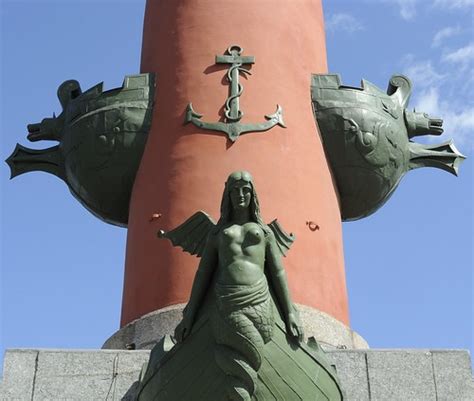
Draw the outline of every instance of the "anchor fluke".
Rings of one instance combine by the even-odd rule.
[[[286,126],[283,119],[283,112],[282,108],[278,103],[276,112],[270,115],[265,115],[265,119],[266,118],[271,121],[275,121],[277,125],[279,125],[284,128],[286,128]]]
[[[189,103],[186,108],[185,123],[187,123],[192,122],[194,118],[198,119],[202,118],[203,115],[198,113],[194,111],[192,104],[193,103]]]
[[[433,167],[441,169],[450,173],[458,177],[459,165],[467,158],[459,152],[452,141],[449,141],[444,143],[435,145],[426,145],[410,142],[409,146],[410,152],[410,157],[409,168],[414,169],[422,167]]]

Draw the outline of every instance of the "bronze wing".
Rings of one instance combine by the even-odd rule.
[[[286,233],[277,220],[276,219],[267,225],[271,229],[275,236],[277,246],[282,256],[286,256],[286,254],[290,248],[295,239],[294,234],[290,233],[291,234]]]
[[[185,252],[201,257],[206,245],[207,238],[211,230],[215,227],[215,223],[209,215],[202,211],[198,211],[189,218],[183,223],[174,229],[167,232],[161,230],[157,233],[159,238],[166,238],[170,240],[174,246],[180,246]]]

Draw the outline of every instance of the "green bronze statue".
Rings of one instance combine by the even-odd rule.
[[[64,81],[59,87],[57,94],[63,110],[57,117],[45,118],[39,123],[28,125],[28,139],[33,142],[44,140],[59,141],[58,145],[42,150],[31,149],[18,144],[10,157],[6,160],[11,170],[11,178],[32,171],[42,171],[55,175],[66,183],[74,197],[89,211],[107,223],[125,227],[128,222],[129,204],[133,185],[145,146],[151,122],[155,88],[154,74],[126,75],[122,87],[104,91],[102,82],[83,92],[77,80]]]
[[[411,141],[413,137],[425,135],[439,135],[443,133],[443,120],[431,117],[424,113],[406,110],[413,87],[410,80],[402,75],[395,75],[391,77],[386,93],[368,81],[362,79],[362,88],[356,88],[343,85],[338,74],[314,74],[312,78],[311,92],[314,112],[327,156],[333,172],[340,198],[342,220],[347,221],[363,218],[373,213],[385,203],[395,190],[404,174],[413,169],[423,167],[435,167],[457,175],[459,166],[465,157],[458,151],[452,142],[448,142],[436,145],[424,145]]]
[[[336,377],[317,345],[307,346],[303,341],[303,329],[297,312],[291,300],[285,273],[281,260],[294,240],[294,236],[285,232],[276,220],[267,225],[262,221],[258,199],[251,176],[247,171],[237,171],[228,176],[221,203],[221,216],[216,225],[205,212],[198,212],[177,228],[168,232],[160,231],[159,236],[168,239],[188,252],[201,257],[188,304],[183,312],[183,318],[176,328],[174,340],[164,339],[153,349],[147,371],[142,381],[138,400],[217,400],[246,400],[287,399],[296,393],[300,399],[312,399],[324,395],[330,400],[341,400],[342,396]],[[205,375],[196,380],[196,371],[191,370],[194,362],[197,368],[207,366]],[[280,376],[287,376],[289,380],[280,380]]]
[[[364,79],[361,88],[344,86],[338,74],[313,74],[311,91],[314,114],[339,194],[342,221],[361,219],[375,212],[390,198],[404,175],[410,170],[421,167],[436,167],[456,175],[464,157],[451,142],[434,145],[418,144],[411,139],[421,135],[440,135],[443,131],[441,118],[430,118],[427,114],[407,110],[412,88],[411,80],[401,75],[392,75],[386,93]],[[10,166],[12,178],[27,172],[42,171],[53,174],[63,180],[80,203],[96,216],[108,223],[125,227],[128,223],[128,216],[131,193],[151,125],[155,87],[153,74],[140,74],[126,77],[122,87],[107,91],[99,84],[82,93],[78,81],[70,80],[60,85],[57,93],[64,111],[56,117],[46,118],[40,123],[28,125],[29,141],[50,140],[59,141],[59,145],[43,150],[31,149],[18,144],[12,154],[6,161]],[[241,56],[242,49],[236,45],[229,47],[225,55],[216,56],[216,64],[230,64],[227,76],[230,85],[225,110],[225,122],[206,122],[193,110],[191,102],[187,107],[185,121],[204,129],[225,132],[231,141],[235,141],[241,133],[266,131],[276,125],[284,126],[281,107],[263,123],[245,124],[239,122],[243,114],[238,103],[242,88],[238,80],[239,72],[250,73],[242,66],[256,62],[253,56]]]
[[[227,179],[221,206],[221,217],[217,225],[211,231],[194,281],[190,300],[185,310],[183,319],[176,329],[175,336],[178,342],[183,341],[191,329],[197,313],[214,275],[215,281],[213,290],[216,300],[216,305],[211,316],[212,332],[217,345],[216,362],[232,383],[227,389],[229,393],[229,399],[239,399],[248,400],[255,391],[257,379],[256,375],[261,365],[263,347],[272,337],[274,322],[272,305],[266,276],[264,270],[272,282],[278,304],[282,311],[287,330],[291,336],[301,340],[303,335],[302,328],[290,299],[285,273],[280,260],[281,256],[276,244],[275,234],[263,222],[260,215],[258,199],[254,190],[250,174],[246,172],[235,172]],[[245,377],[238,377],[239,371],[244,372]],[[233,357],[237,351],[242,357]],[[236,397],[233,392],[240,393]]]
[[[302,339],[302,330],[290,300],[285,271],[281,263],[281,253],[276,244],[275,234],[261,219],[258,200],[253,187],[252,178],[248,172],[235,172],[229,176],[226,183],[221,208],[221,218],[211,231],[195,278],[191,295],[183,320],[177,329],[176,338],[180,341],[186,337],[192,327],[196,314],[214,274],[216,275],[215,292],[218,308],[225,320],[232,321],[232,325],[237,324],[239,319],[245,321],[252,318],[253,311],[257,306],[268,317],[267,326],[272,326],[268,287],[264,269],[272,281],[279,305],[284,314],[284,318],[288,332],[294,337]],[[271,327],[258,328],[258,322],[254,322],[266,343],[271,336]],[[226,319],[236,313],[239,318]],[[248,319],[244,312],[249,308]],[[237,312],[232,312],[237,306]]]

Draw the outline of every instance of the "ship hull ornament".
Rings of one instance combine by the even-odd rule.
[[[11,170],[11,178],[33,171],[42,171],[55,175],[66,183],[74,197],[88,210],[97,217],[110,224],[126,227],[128,222],[129,206],[132,188],[145,146],[152,118],[155,83],[153,74],[139,74],[125,77],[122,87],[104,91],[102,82],[83,92],[77,80],[64,81],[58,88],[58,95],[63,111],[56,117],[43,119],[41,123],[28,124],[28,141],[35,142],[45,140],[59,141],[58,145],[46,149],[36,150],[18,144],[12,154],[6,161]]]
[[[311,91],[314,112],[333,173],[340,196],[342,220],[347,221],[360,219],[373,213],[387,201],[398,185],[402,177],[410,170],[421,167],[436,167],[457,176],[459,165],[465,158],[456,148],[451,141],[436,145],[426,145],[413,142],[411,138],[424,135],[441,135],[443,120],[430,117],[425,113],[406,110],[412,90],[412,85],[409,79],[402,75],[395,75],[391,77],[386,93],[366,80],[362,80],[362,88],[355,88],[342,85],[339,75],[335,74],[313,74]]]
[[[217,131],[225,133],[232,142],[235,142],[240,135],[251,132],[262,132],[270,129],[277,125],[285,127],[283,119],[283,111],[281,106],[277,104],[277,109],[275,113],[268,115],[264,115],[267,121],[260,123],[248,123],[244,124],[240,122],[244,114],[240,108],[239,99],[243,91],[243,87],[239,81],[240,73],[250,75],[252,73],[242,65],[255,64],[255,57],[251,56],[241,56],[243,49],[237,45],[231,45],[227,50],[227,54],[216,56],[215,64],[230,64],[227,74],[227,79],[229,83],[229,95],[225,103],[225,108],[224,112],[225,118],[225,122],[205,122],[200,119],[204,116],[194,111],[192,103],[188,104],[186,111],[185,124],[192,123],[201,129]]]

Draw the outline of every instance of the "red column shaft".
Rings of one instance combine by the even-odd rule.
[[[294,301],[317,308],[348,324],[348,309],[346,292],[340,217],[337,195],[311,109],[310,84],[311,73],[325,73],[327,68],[322,6],[320,0],[176,0],[170,1],[148,0],[146,8],[143,42],[141,72],[155,72],[157,85],[152,127],[133,191],[130,210],[122,315],[122,325],[158,308],[187,301],[198,260],[155,236],[158,229],[171,230],[198,210],[205,210],[217,220],[224,183],[229,173],[235,170],[247,170],[253,174],[264,218],[268,222],[277,217],[285,229],[298,237],[284,262]],[[282,106],[286,129],[278,126],[266,132],[244,134],[232,146],[224,134],[201,130],[191,124],[183,125],[186,106],[190,101],[205,121],[218,121],[228,94],[227,67],[214,65],[215,56],[223,54],[230,44],[239,44],[244,50],[243,55],[255,55],[256,63],[251,67],[252,75],[247,78],[240,76],[244,91],[240,99],[240,106],[244,113],[241,123],[265,121],[264,115],[274,113],[277,103]],[[162,217],[153,223],[148,220],[153,213],[161,213]],[[308,220],[319,225],[319,230],[311,231],[307,225]]]

